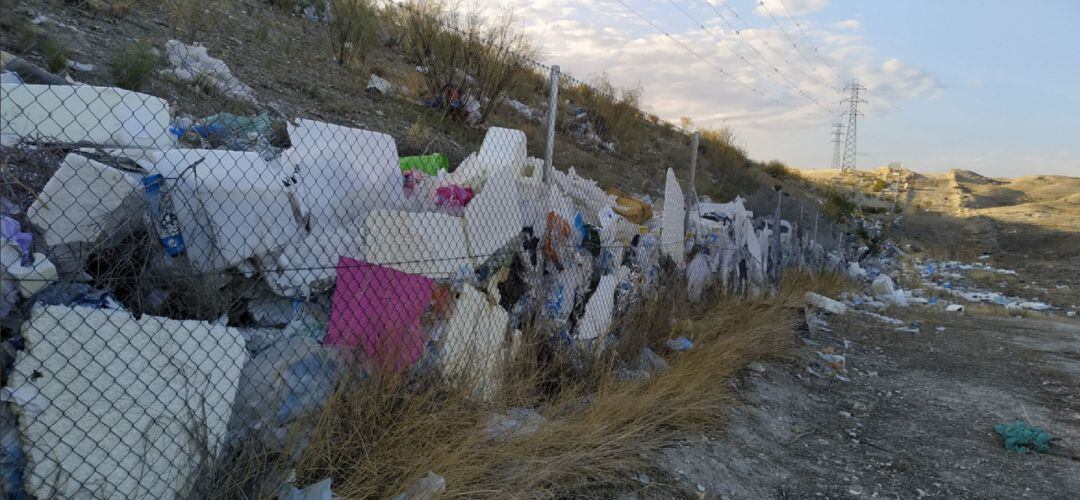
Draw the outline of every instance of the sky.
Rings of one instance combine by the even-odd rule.
[[[872,168],[896,162],[919,172],[941,172],[958,167],[997,177],[1049,174],[1080,176],[1080,28],[1080,0],[1005,1],[999,0],[603,0],[480,0],[481,6],[497,13],[512,9],[517,22],[540,47],[543,63],[560,65],[563,71],[586,81],[604,73],[618,86],[642,88],[645,109],[675,123],[687,116],[700,128],[732,127],[741,146],[756,160],[778,159],[797,168],[829,168],[832,161],[831,125],[839,121],[843,88],[854,78],[867,88],[858,123],[856,168]]]

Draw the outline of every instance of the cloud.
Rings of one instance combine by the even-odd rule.
[[[828,4],[830,0],[762,0],[764,7],[760,5],[754,9],[755,14],[762,16],[768,16],[770,12],[779,20],[787,16],[790,11],[790,16],[795,16],[815,12],[824,9]]]
[[[857,19],[849,19],[836,22],[830,26],[834,29],[841,30],[856,31],[860,30],[862,26],[860,21]]]
[[[783,131],[827,130],[836,119],[842,94],[838,91],[853,77],[868,88],[867,116],[878,116],[896,112],[904,101],[936,98],[946,90],[937,78],[904,60],[881,56],[854,27],[859,22],[853,19],[829,25],[800,20],[812,46],[797,32],[788,32],[801,44],[797,51],[771,20],[757,22],[744,15],[753,27],[735,32],[723,24],[716,24],[716,13],[700,2],[685,5],[694,18],[693,22],[671,7],[627,0],[638,12],[657,23],[675,39],[663,35],[615,1],[584,3],[571,0],[545,0],[546,9],[537,9],[531,0],[486,0],[491,11],[500,12],[512,5],[525,31],[542,49],[545,63],[561,65],[563,72],[585,80],[604,72],[617,87],[642,87],[644,107],[666,120],[677,122],[680,116],[689,116],[701,127],[733,126],[748,140],[752,155],[756,144],[775,154],[776,137],[784,137]],[[821,9],[828,3],[823,0],[784,0],[790,9]],[[697,55],[689,53],[680,43],[690,47]],[[537,95],[536,102],[543,102],[545,96]]]

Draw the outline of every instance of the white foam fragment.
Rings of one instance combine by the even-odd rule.
[[[169,178],[181,177],[172,184],[172,205],[179,222],[189,258],[196,268],[203,271],[217,270],[237,265],[246,259],[267,254],[278,250],[298,237],[299,228],[290,196],[283,182],[291,170],[277,160],[265,161],[257,153],[221,150],[178,149],[165,151],[153,170]],[[201,160],[194,168],[187,168]]]
[[[464,227],[462,218],[439,213],[419,213],[385,210],[376,210],[369,213],[365,221],[365,256],[368,262],[387,266],[404,272],[438,278],[452,277],[464,267],[471,268],[473,264],[467,249]]]
[[[110,228],[121,222],[123,217],[120,209],[128,198],[137,192],[140,183],[120,171],[77,154],[68,154],[55,174],[49,180],[27,211],[29,221],[43,231],[46,242],[50,245],[79,242],[95,242]]]
[[[673,170],[668,168],[665,185],[664,206],[662,216],[662,225],[661,236],[662,240],[661,251],[675,262],[681,270],[685,262],[685,247],[684,243],[685,235],[685,198]]]
[[[296,167],[298,181],[293,190],[310,215],[313,229],[363,221],[369,211],[382,208],[397,209],[403,207],[405,200],[403,181],[394,138],[386,134],[308,120],[300,120],[296,126],[289,124],[289,136],[293,147],[285,153]]]
[[[813,292],[807,292],[804,296],[805,301],[809,304],[831,313],[836,314],[845,314],[847,310],[846,306],[842,303],[837,301]]]
[[[174,68],[166,71],[180,79],[187,81],[194,81],[198,79],[214,87],[218,92],[235,99],[254,101],[254,94],[253,90],[234,76],[225,62],[220,59],[209,56],[206,48],[199,45],[188,45],[176,40],[168,40],[165,45],[165,55]]]
[[[26,490],[37,498],[76,497],[111,498],[170,498],[183,495],[191,485],[204,448],[214,458],[223,441],[241,370],[248,358],[239,330],[199,321],[180,321],[150,316],[135,319],[124,311],[61,306],[35,307],[23,330],[27,348],[17,358],[9,384],[16,389],[33,389],[48,403],[36,416],[20,409],[19,424],[27,457]]]
[[[500,385],[498,375],[499,364],[502,356],[509,319],[508,313],[497,304],[489,304],[486,296],[469,285],[465,285],[461,294],[456,303],[442,343],[440,360],[443,372],[449,378],[470,385],[479,399],[490,400]]]
[[[464,224],[471,255],[480,263],[495,253],[521,232],[523,219],[519,194],[514,174],[508,171],[499,171],[489,177],[482,190],[464,209]]]
[[[164,149],[171,148],[174,142],[168,133],[170,116],[168,103],[160,98],[113,87],[12,84],[1,84],[0,89],[0,143],[10,145],[22,140],[41,142],[89,143],[106,147]]]

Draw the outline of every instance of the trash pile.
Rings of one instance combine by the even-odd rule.
[[[1010,310],[1021,310],[1044,311],[1052,309],[1052,305],[1036,300],[1027,300],[1016,297],[1008,296],[999,292],[983,290],[973,286],[963,284],[964,272],[974,270],[978,270],[1003,275],[1017,275],[1016,271],[1012,270],[995,268],[985,263],[981,262],[970,264],[953,261],[940,262],[927,259],[916,261],[920,276],[923,280],[927,288],[946,294],[953,295],[969,302],[980,302],[1001,305]]]
[[[588,353],[618,338],[615,320],[642,298],[659,293],[661,274],[685,273],[692,300],[715,285],[744,292],[765,291],[776,266],[845,268],[844,255],[798,237],[791,223],[753,216],[740,197],[726,203],[690,203],[670,168],[662,203],[616,190],[608,193],[573,170],[551,170],[545,180],[543,161],[528,156],[523,131],[491,127],[480,148],[451,170],[445,156],[401,158],[391,135],[306,119],[283,125],[287,140],[272,139],[270,118],[220,114],[196,120],[173,118],[164,100],[114,87],[5,84],[0,89],[0,133],[5,151],[54,151],[56,161],[12,164],[8,174],[30,190],[2,201],[3,219],[3,449],[4,490],[40,496],[171,496],[190,492],[199,470],[247,438],[265,439],[280,449],[290,424],[320,408],[344,378],[431,374],[468,389],[480,402],[492,399],[500,387],[501,368],[518,354],[524,325],[537,320],[551,326],[553,343]],[[166,46],[178,78],[198,73],[235,90],[229,75],[200,49],[177,43]],[[524,410],[493,425],[500,436],[538,425]],[[669,348],[690,349],[694,344],[683,337]]]

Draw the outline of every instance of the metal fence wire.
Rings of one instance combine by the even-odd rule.
[[[4,498],[210,496],[198,486],[210,463],[229,459],[231,447],[255,434],[280,438],[286,428],[314,415],[343,381],[390,374],[465,387],[479,403],[494,398],[528,328],[543,323],[553,346],[585,353],[601,350],[621,335],[612,323],[660,289],[664,277],[678,276],[692,301],[712,286],[739,293],[762,293],[777,285],[780,268],[837,269],[844,265],[839,232],[816,212],[776,191],[776,211],[754,214],[739,199],[716,202],[696,197],[691,180],[679,180],[668,165],[663,193],[627,193],[608,189],[552,161],[554,127],[574,124],[578,112],[550,114],[546,158],[529,157],[524,131],[489,126],[478,150],[452,165],[446,155],[400,156],[395,139],[388,134],[308,119],[218,113],[195,119],[174,114],[165,98],[127,90],[51,80],[14,65],[5,72],[0,94],[3,234],[2,309],[3,320],[2,467]],[[165,51],[175,77],[239,100],[253,92],[213,62],[202,48],[170,42]],[[431,103],[433,113],[469,114],[478,101],[449,87]],[[553,94],[537,101],[563,102]]]

